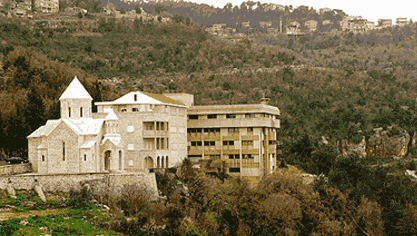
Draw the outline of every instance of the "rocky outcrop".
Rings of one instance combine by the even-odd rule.
[[[374,128],[375,133],[370,138],[367,145],[367,149],[369,150],[369,154],[372,154],[378,156],[392,156],[396,159],[403,158],[407,153],[408,145],[410,141],[410,136],[407,131],[401,128],[396,125],[392,125],[385,129],[381,128]]]

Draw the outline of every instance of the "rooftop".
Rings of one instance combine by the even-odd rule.
[[[97,102],[94,104],[99,105],[113,105],[134,104],[145,104],[166,105],[172,105],[184,107],[186,106],[183,103],[160,94],[159,94],[144,92],[134,91],[136,92],[131,92],[119,98],[114,101],[106,102]]]
[[[66,99],[88,99],[92,100],[92,98],[90,95],[81,83],[77,78],[76,75],[73,80],[64,92],[59,99],[59,100]]]

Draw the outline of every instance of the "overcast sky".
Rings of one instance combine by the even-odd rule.
[[[385,1],[353,0],[345,1],[323,0],[310,1],[304,0],[279,1],[275,0],[270,1],[259,1],[262,3],[274,3],[284,5],[291,5],[295,8],[301,5],[305,5],[317,9],[327,7],[331,9],[342,9],[347,15],[359,15],[368,20],[377,22],[378,18],[387,19],[392,19],[394,24],[397,17],[407,17],[408,21],[410,18],[417,22],[417,1],[407,0]],[[213,5],[221,8],[229,2],[235,5],[241,6],[239,5],[244,1],[240,0],[191,0],[191,2],[201,3],[205,3],[209,5]]]

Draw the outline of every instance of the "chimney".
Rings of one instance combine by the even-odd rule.
[[[269,98],[261,98],[261,104],[266,105],[268,105],[270,100]]]

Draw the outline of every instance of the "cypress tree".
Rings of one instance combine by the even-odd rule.
[[[29,127],[29,132],[32,132],[44,124],[45,106],[44,106],[42,97],[41,97],[36,88],[32,87],[31,87],[27,97],[28,102],[26,112],[26,120]]]

